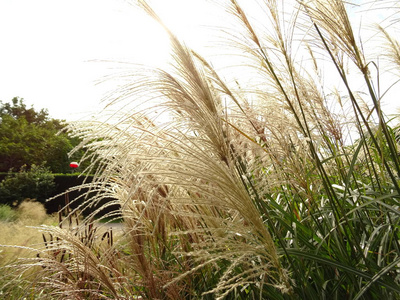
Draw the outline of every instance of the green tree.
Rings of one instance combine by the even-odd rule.
[[[10,103],[4,103],[0,100],[0,172],[6,172],[12,168],[16,171],[25,165],[28,169],[33,165],[44,165],[49,168],[52,173],[65,173],[70,171],[68,153],[73,147],[79,143],[79,139],[70,138],[66,132],[62,132],[63,126],[62,121],[50,118],[47,110],[36,111],[33,107],[27,108],[22,98],[14,97]],[[83,153],[77,153],[71,159],[79,160],[79,156]]]
[[[8,115],[11,116],[15,119],[25,118],[28,123],[33,124],[41,125],[47,123],[49,120],[48,111],[45,109],[41,109],[39,112],[35,111],[33,107],[27,108],[22,98],[15,97],[10,101],[13,103],[4,103],[0,101],[1,104],[0,109],[0,116]]]

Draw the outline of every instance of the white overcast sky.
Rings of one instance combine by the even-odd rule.
[[[109,72],[111,64],[98,61],[102,60],[140,62],[159,66],[166,62],[168,42],[161,29],[140,12],[123,0],[0,0],[0,100],[9,101],[15,96],[23,97],[29,107],[32,103],[36,109],[47,108],[51,117],[70,120],[82,118],[102,108],[100,100],[108,87],[95,85],[95,81],[100,79]],[[202,11],[200,5],[201,0],[154,0],[160,11],[170,18],[167,22],[181,36],[195,38],[191,41],[202,42],[203,37],[197,36],[189,25],[202,23],[201,18],[210,13]],[[393,100],[390,106],[400,106]],[[181,13],[188,10],[192,11],[192,14]]]
[[[94,61],[101,60],[140,62],[151,64],[158,64],[166,60],[166,48],[168,43],[160,28],[151,22],[133,7],[122,0],[0,0],[0,100],[9,101],[15,96],[23,97],[29,106],[33,104],[36,109],[47,108],[52,118],[73,119],[84,117],[89,112],[101,107],[99,103],[105,89],[95,85],[96,80],[107,74],[110,64]]]

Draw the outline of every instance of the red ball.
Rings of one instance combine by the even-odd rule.
[[[71,168],[78,168],[79,166],[80,165],[76,162],[71,162],[70,165]]]

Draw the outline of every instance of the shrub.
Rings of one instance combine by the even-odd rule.
[[[15,173],[9,172],[5,179],[0,182],[0,203],[7,204],[13,206],[17,206],[25,199],[35,199],[40,202],[44,202],[51,194],[55,186],[54,181],[54,177],[50,171],[46,167],[34,165],[28,170],[25,166],[21,168],[19,172]]]

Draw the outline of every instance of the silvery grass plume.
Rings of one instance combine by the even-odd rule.
[[[117,214],[111,213],[105,217],[117,218],[122,214],[124,233],[116,242],[109,234],[96,234],[93,223],[97,211],[91,215],[72,233],[66,229],[43,227],[47,246],[34,262],[47,279],[37,284],[54,297],[105,299],[197,299],[234,298],[247,299],[365,299],[382,295],[397,300],[399,263],[398,227],[399,163],[396,137],[380,107],[381,98],[370,70],[371,64],[354,32],[344,1],[296,1],[287,6],[281,1],[256,1],[258,18],[253,18],[245,1],[227,0],[215,4],[227,18],[227,26],[219,32],[224,38],[219,45],[230,59],[227,68],[215,67],[211,59],[191,49],[173,34],[145,0],[138,4],[167,31],[171,41],[172,61],[170,69],[154,69],[138,66],[121,73],[119,89],[110,94],[109,107],[124,105],[122,109],[109,115],[107,121],[72,122],[67,130],[84,141],[76,150],[84,146],[93,165],[85,171],[96,174],[94,181],[83,186],[90,188],[78,209],[96,205],[104,198],[113,198],[121,208]],[[397,61],[398,43],[384,30],[380,29],[388,41],[388,58]],[[326,69],[341,82],[338,87],[328,88],[322,72]],[[361,91],[356,90],[350,73],[363,83]]]

